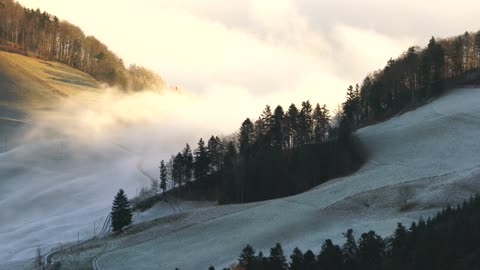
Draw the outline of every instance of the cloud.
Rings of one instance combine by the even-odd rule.
[[[30,7],[38,6],[80,25],[87,33],[96,35],[129,63],[138,63],[156,70],[168,81],[198,95],[209,94],[215,89],[222,93],[231,89],[245,89],[253,99],[262,99],[262,103],[268,103],[274,105],[309,99],[327,104],[332,107],[343,100],[343,91],[349,84],[361,81],[366,73],[383,66],[388,59],[401,53],[412,40],[407,37],[392,37],[372,29],[359,28],[342,22],[344,18],[341,14],[334,20],[327,22],[332,26],[327,29],[319,28],[315,17],[321,17],[329,10],[319,9],[314,18],[304,11],[306,6],[313,5],[313,1],[272,0],[228,1],[211,0],[201,1],[167,1],[139,0],[134,5],[128,1],[88,1],[21,0]],[[258,107],[249,107],[242,110],[246,116],[258,112]],[[219,89],[218,85],[226,85],[227,89]],[[304,89],[308,84],[312,89]],[[293,96],[294,100],[285,100]],[[270,100],[263,100],[267,96]]]

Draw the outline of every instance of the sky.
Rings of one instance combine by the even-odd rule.
[[[439,0],[413,1],[366,0],[362,1],[290,0],[132,0],[19,0],[27,7],[45,10],[79,26],[89,35],[94,35],[106,44],[129,64],[134,63],[153,69],[172,85],[178,86],[199,99],[210,101],[204,105],[228,110],[223,112],[237,126],[246,116],[256,118],[266,104],[287,106],[293,102],[297,104],[304,100],[327,105],[333,110],[342,102],[348,85],[361,82],[368,73],[383,67],[390,57],[396,57],[412,45],[424,46],[432,35],[443,37],[462,33],[466,30],[477,30],[480,26],[476,11],[480,10],[480,2],[472,0],[448,1]]]

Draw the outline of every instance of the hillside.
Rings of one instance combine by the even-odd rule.
[[[32,114],[37,113],[46,112],[57,106],[70,97],[81,95],[83,99],[75,99],[78,101],[83,100],[89,103],[100,91],[100,84],[89,75],[61,63],[46,61],[28,57],[21,55],[0,51],[0,133],[8,142],[2,142],[2,151],[5,149],[3,144],[7,144],[6,148],[12,148],[8,144],[13,144],[16,132],[24,128],[26,123],[30,122]]]
[[[448,204],[459,203],[480,190],[478,182],[480,158],[477,154],[478,145],[480,110],[475,105],[480,96],[480,91],[476,87],[456,90],[424,106],[380,124],[375,125],[356,131],[369,153],[368,162],[355,174],[325,183],[307,192],[291,197],[256,203],[206,207],[135,226],[122,235],[109,237],[82,244],[81,262],[87,267],[92,261],[96,269],[176,269],[206,269],[212,264],[217,267],[228,266],[247,243],[265,251],[278,241],[284,244],[288,254],[295,246],[318,251],[317,244],[328,238],[339,240],[348,228],[353,228],[357,233],[372,229],[384,236],[391,234],[398,221],[406,224],[431,215]],[[402,209],[401,190],[405,188],[414,189],[408,200],[406,209]],[[69,264],[72,253],[56,253],[53,258]],[[153,211],[143,215],[154,215]]]
[[[60,63],[41,60],[17,54],[0,51],[0,69],[1,105],[4,106],[20,108],[26,111],[32,111],[46,109],[65,98],[81,93],[92,92],[98,92],[99,87],[99,83],[89,75],[66,65]]]

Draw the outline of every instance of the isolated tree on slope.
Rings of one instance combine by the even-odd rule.
[[[111,214],[111,223],[112,231],[116,232],[122,230],[126,226],[130,225],[132,222],[132,212],[130,204],[126,195],[123,189],[120,189],[116,195],[113,204]]]

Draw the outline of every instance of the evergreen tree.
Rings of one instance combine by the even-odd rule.
[[[172,177],[174,184],[174,185],[178,185],[180,187],[183,185],[185,177],[184,163],[184,159],[183,154],[179,152],[172,160]]]
[[[282,107],[281,106],[277,106],[274,111],[273,120],[273,125],[271,130],[272,140],[272,145],[275,149],[280,150],[284,149],[285,138],[284,131],[285,133],[284,126],[284,112]]]
[[[304,259],[305,269],[308,270],[316,270],[317,268],[317,263],[315,255],[311,250],[308,250],[304,255]]]
[[[256,258],[255,257],[255,250],[249,245],[247,245],[242,251],[242,252],[239,258],[238,259],[239,265],[245,269],[246,270],[252,270],[254,266]]]
[[[355,238],[353,234],[353,230],[349,229],[346,233],[343,234],[346,239],[346,241],[342,247],[342,253],[344,260],[345,269],[347,270],[352,269],[356,269],[357,263],[357,259],[358,247]]]
[[[321,270],[322,269],[329,270],[342,269],[343,265],[343,257],[341,248],[337,245],[334,245],[332,241],[329,239],[323,243],[321,251],[318,257],[318,264]]]
[[[221,168],[223,160],[223,150],[221,141],[219,138],[212,135],[208,142],[207,147],[207,159],[209,162],[209,173],[213,173],[217,172]]]
[[[123,189],[120,189],[116,195],[113,202],[111,214],[111,221],[112,231],[116,232],[122,230],[126,226],[130,225],[132,222],[132,210],[130,204],[126,195]]]
[[[188,143],[186,145],[182,152],[183,162],[183,171],[184,169],[183,175],[185,178],[186,183],[189,183],[187,182],[191,181],[193,172],[193,157],[191,149]]]
[[[237,179],[239,178],[235,176],[236,154],[237,156],[235,145],[231,141],[227,146],[227,150],[224,159],[223,163],[222,178],[223,184],[222,182],[224,193],[224,197],[220,200],[225,202],[234,201],[241,197],[237,195],[237,194],[243,191],[242,186],[238,183]]]
[[[270,255],[268,260],[269,264],[269,269],[276,270],[284,270],[288,269],[287,261],[286,260],[282,246],[278,242],[270,251]]]
[[[408,241],[408,232],[404,226],[400,223],[398,223],[397,228],[394,233],[392,241],[390,243],[390,255],[394,269],[398,269],[398,270],[407,268],[409,248]]]
[[[205,146],[203,139],[200,139],[198,143],[198,147],[195,151],[194,162],[194,173],[195,179],[198,179],[206,176],[208,172],[210,164],[209,163],[207,148]]]
[[[300,145],[311,143],[312,140],[311,140],[313,132],[312,108],[312,107],[309,101],[305,101],[307,102],[302,102],[302,106],[298,119],[298,129],[297,140]]]
[[[306,268],[304,259],[304,255],[302,251],[297,247],[293,250],[293,252],[291,256],[290,255],[291,261],[289,269],[292,270],[306,270]]]
[[[247,118],[242,124],[240,130],[239,138],[240,148],[240,154],[245,157],[248,157],[250,153],[251,147],[254,141],[254,126],[252,122],[251,122],[249,118]]]
[[[475,34],[474,39],[474,44],[476,60],[476,68],[480,68],[480,31],[479,31]]]
[[[319,143],[323,141],[323,137],[322,130],[320,123],[322,119],[322,111],[320,105],[317,103],[313,111],[312,117],[313,119],[314,125],[313,138],[313,142],[315,143]]]
[[[274,123],[274,117],[272,113],[271,109],[269,105],[266,105],[266,106],[260,117],[261,121],[260,120],[261,125],[260,128],[260,132],[259,132],[261,136],[267,136],[270,134],[269,133],[273,127]]]
[[[291,104],[286,114],[285,119],[286,117],[287,142],[288,148],[291,149],[296,147],[299,145],[298,141],[299,119],[299,112],[295,105],[296,104]]]
[[[160,190],[161,188],[163,192],[165,192],[167,188],[167,169],[163,160],[162,160],[160,164]]]
[[[382,269],[382,261],[384,256],[385,244],[382,238],[375,233],[374,231],[370,231],[370,232],[362,234],[358,244],[358,256],[359,262],[361,269],[378,270]]]

